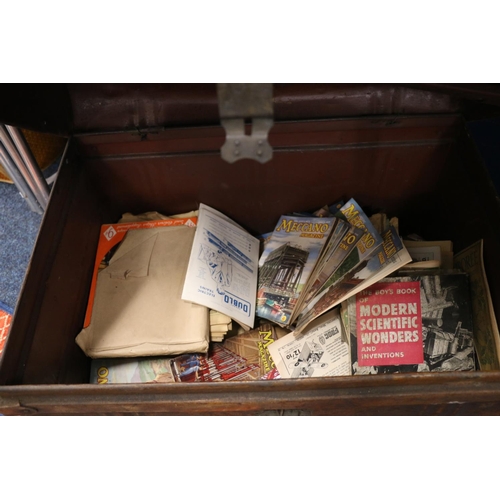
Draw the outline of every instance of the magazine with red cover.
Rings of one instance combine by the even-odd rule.
[[[476,369],[476,356],[473,336],[474,332],[468,274],[460,272],[428,271],[424,274],[415,272],[384,279],[347,300],[348,313],[346,327],[350,334],[351,361],[354,375],[384,373],[438,371],[472,371]]]
[[[408,282],[406,283],[378,283],[361,292],[357,298],[355,305],[356,311],[357,337],[357,361],[359,366],[378,366],[408,364],[418,364],[423,363],[421,306],[420,297],[420,287],[419,282]]]

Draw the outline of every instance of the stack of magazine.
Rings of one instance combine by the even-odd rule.
[[[215,209],[201,203],[198,212],[143,220],[141,216],[102,226],[84,328],[75,340],[92,360],[92,383],[135,383],[203,382],[354,375],[408,371],[449,371],[499,368],[500,341],[482,260],[482,240],[454,256],[452,241],[426,241],[414,234],[400,238],[398,219],[382,212],[368,215],[353,198],[309,213],[295,212],[280,216],[273,231],[256,238],[236,222]],[[200,309],[195,328],[191,323],[194,309]],[[124,306],[123,295],[135,297]],[[474,293],[468,298],[469,276]],[[109,304],[115,304],[112,317]]]
[[[259,271],[256,312],[258,316],[299,332],[303,331],[312,321],[363,289],[380,280],[413,260],[398,233],[396,219],[391,220],[383,214],[368,217],[355,200],[351,199],[346,203],[324,207],[312,214],[299,213],[281,216],[272,234],[266,237],[263,251],[259,261]]]
[[[351,199],[346,203],[341,202],[320,208],[314,213],[295,213],[281,216],[272,232],[262,236],[263,248],[256,239],[233,221],[213,208],[200,204],[199,217],[183,289],[182,298],[227,315],[248,331],[253,328],[256,316],[286,328],[301,332],[312,321],[356,293],[413,261],[398,233],[397,219],[389,219],[383,212],[368,217],[355,200]]]

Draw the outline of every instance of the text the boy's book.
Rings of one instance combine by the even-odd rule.
[[[248,330],[254,326],[259,251],[259,240],[251,235],[228,217],[206,205],[200,203],[198,221],[181,299],[205,306],[213,310],[226,314]]]
[[[392,373],[408,371],[475,371],[475,353],[473,338],[473,327],[468,276],[464,273],[436,273],[431,274],[404,276],[384,279],[359,293],[348,300],[348,327],[350,335],[351,359],[354,375],[361,374]]]
[[[285,326],[289,325],[300,295],[307,287],[309,278],[322,253],[330,235],[335,222],[335,218],[321,217],[304,217],[282,216],[279,221],[259,261],[259,274],[257,300],[257,316]]]

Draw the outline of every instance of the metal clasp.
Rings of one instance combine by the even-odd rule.
[[[272,159],[273,151],[268,141],[268,134],[273,125],[273,84],[230,84],[218,83],[217,87],[219,108],[221,123],[226,132],[226,140],[221,149],[221,155],[224,160],[231,163],[241,159],[252,159],[264,163]],[[250,135],[245,134],[245,119],[252,119]]]

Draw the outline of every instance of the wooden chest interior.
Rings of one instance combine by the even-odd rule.
[[[113,125],[92,131],[99,118],[74,114],[80,125],[70,139],[32,257],[0,369],[0,413],[112,414],[262,414],[270,411],[293,410],[313,414],[459,414],[500,412],[500,372],[381,375],[282,381],[102,386],[89,386],[90,362],[73,341],[83,325],[100,224],[116,221],[125,212],[137,213],[154,210],[168,215],[195,209],[200,201],[222,211],[255,235],[271,230],[280,215],[288,212],[314,209],[337,200],[353,198],[369,210],[382,210],[399,217],[402,234],[417,233],[427,239],[452,239],[456,252],[483,237],[485,248],[485,262],[495,310],[500,313],[500,215],[495,192],[466,132],[463,115],[447,102],[444,106],[437,96],[434,107],[422,113],[383,113],[329,118],[312,113],[313,119],[301,116],[278,120],[269,135],[275,157],[266,165],[245,159],[230,165],[220,158],[220,148],[224,141],[224,130],[218,125],[121,127],[113,130]],[[74,87],[73,94],[88,90]]]

